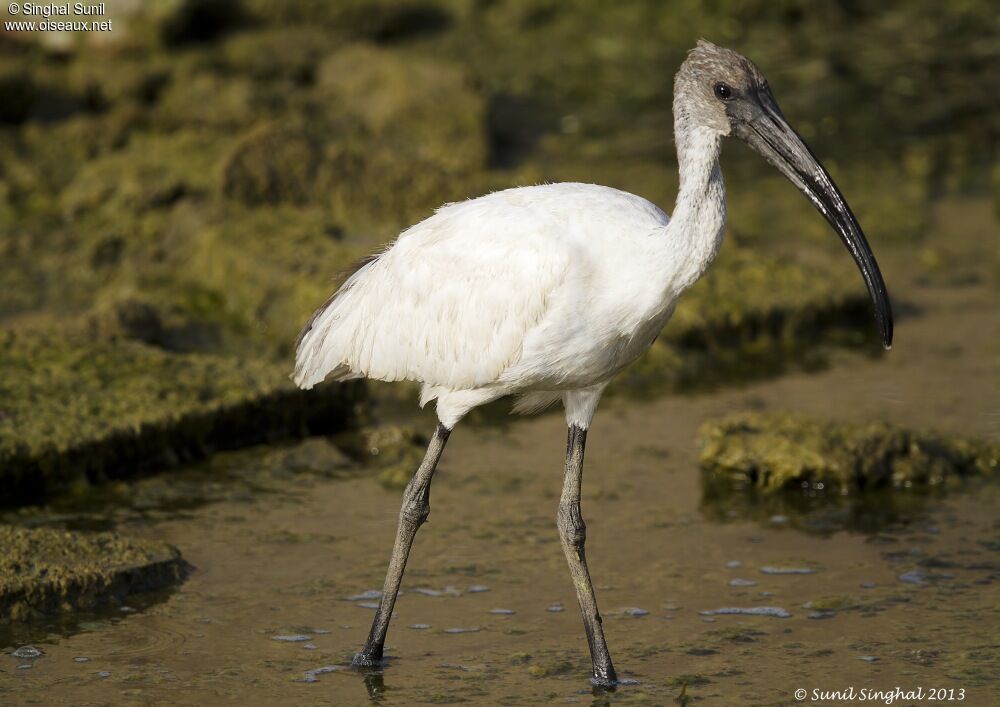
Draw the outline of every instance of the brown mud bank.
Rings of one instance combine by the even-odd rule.
[[[37,500],[76,483],[130,477],[152,470],[170,468],[223,449],[344,429],[351,424],[364,391],[359,385],[327,387],[308,394],[291,386],[281,365],[220,355],[174,354],[135,342],[96,343],[70,337],[22,332],[0,333],[0,505],[9,506]]]
[[[80,533],[41,528],[30,529],[0,525],[0,546],[5,550],[0,562],[0,619],[7,621],[24,621],[62,612],[87,610],[121,605],[129,594],[163,588],[181,581],[190,569],[176,548],[161,541],[125,538],[115,533]]]

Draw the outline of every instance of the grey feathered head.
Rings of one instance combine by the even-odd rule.
[[[740,106],[740,99],[755,98],[760,91],[768,91],[766,78],[753,62],[735,51],[721,47],[702,39],[689,53],[676,75],[674,108],[685,113],[695,124],[712,128],[724,135],[732,134],[732,118],[729,114],[730,108]]]
[[[674,112],[678,146],[691,130],[708,128],[723,136],[733,135],[749,145],[799,188],[834,228],[856,261],[874,303],[876,319],[884,347],[890,348],[892,340],[892,313],[886,288],[877,264],[863,233],[841,192],[807,145],[784,118],[762,73],[754,63],[737,52],[700,40],[680,67],[675,79]]]

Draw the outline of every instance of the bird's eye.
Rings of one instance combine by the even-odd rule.
[[[717,98],[724,101],[728,101],[735,97],[735,93],[732,88],[725,83],[720,82],[714,85],[714,92]]]

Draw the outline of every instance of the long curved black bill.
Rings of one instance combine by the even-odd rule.
[[[748,121],[738,122],[734,127],[734,134],[746,142],[803,192],[836,231],[854,259],[865,281],[874,306],[875,316],[884,348],[891,349],[893,334],[893,318],[887,289],[873,253],[855,217],[843,196],[827,172],[805,143],[786,121],[768,89],[764,87],[759,90],[758,95],[761,112]]]

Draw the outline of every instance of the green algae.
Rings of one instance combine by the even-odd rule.
[[[835,266],[799,261],[792,257],[759,252],[728,242],[707,275],[680,299],[675,314],[646,355],[619,375],[615,386],[633,393],[667,390],[689,391],[774,375],[790,368],[815,369],[824,365],[824,349],[833,346],[850,346],[878,353],[869,298],[849,262]]]
[[[335,109],[355,119],[369,131],[373,138],[426,161],[457,170],[482,168],[486,156],[485,101],[475,90],[471,77],[458,63],[424,59],[363,44],[349,46],[331,55],[319,65],[316,78],[317,90]],[[366,96],[364,101],[351,100],[360,95]]]
[[[431,0],[341,0],[335,3],[315,0],[293,3],[276,2],[272,0],[247,0],[244,4],[251,17],[271,23],[299,25],[309,24],[325,28],[333,41],[342,42],[356,40],[378,41],[382,43],[394,43],[447,29],[452,19],[450,8],[454,3]]]
[[[0,544],[4,549],[4,556],[0,560],[0,620],[21,621],[61,612],[91,610],[102,606],[122,604],[126,597],[134,593],[159,589],[182,581],[189,568],[177,549],[160,541],[127,538],[114,533],[78,533],[45,528],[32,529],[0,525]]]
[[[185,196],[202,196],[214,187],[213,175],[221,154],[229,141],[204,131],[190,131],[176,134],[160,134],[152,133],[137,135],[122,148],[87,162],[69,185],[62,191],[61,204],[65,214],[72,216],[95,210],[106,212],[136,212],[169,206]]]
[[[36,95],[37,89],[33,78],[26,72],[5,67],[0,76],[0,123],[19,123],[24,121],[27,117]]]
[[[225,207],[198,226],[197,238],[191,241],[181,282],[187,283],[194,299],[178,300],[169,280],[159,287],[155,296],[161,300],[172,301],[191,318],[215,322],[239,341],[245,341],[274,359],[287,361],[298,330],[318,304],[326,300],[335,286],[331,280],[369,252],[369,248],[344,240],[340,224],[327,212],[318,208],[277,205],[251,209]]]
[[[331,386],[311,395],[295,389],[287,379],[286,367],[264,361],[203,354],[175,354],[132,341],[96,343],[84,339],[20,331],[5,331],[0,336],[0,483],[4,506],[43,496],[80,478],[94,481],[133,475],[147,469],[169,467],[219,449],[348,426],[361,389],[357,386]]]
[[[241,138],[223,163],[221,181],[223,193],[229,197],[238,199],[250,205],[264,203],[285,201],[300,202],[307,200],[314,180],[317,167],[316,150],[304,136],[276,125],[264,124],[253,129]]]
[[[880,422],[857,424],[818,420],[794,414],[793,413],[745,413],[706,423],[699,432],[700,464],[709,476],[726,479],[736,486],[766,493],[803,489],[822,490],[834,495],[844,495],[883,489],[947,487],[967,477],[992,477],[1000,464],[1000,449],[986,442],[915,431]]]
[[[317,64],[330,50],[334,43],[333,37],[321,28],[309,25],[275,26],[269,24],[226,37],[221,44],[221,58],[226,69],[234,73],[247,75],[257,80],[271,80],[286,79],[299,84],[307,84],[313,80]]]
[[[404,489],[423,459],[428,439],[410,428],[390,425],[364,427],[336,439],[346,453],[366,467],[375,471],[378,482],[385,488],[391,490]]]

